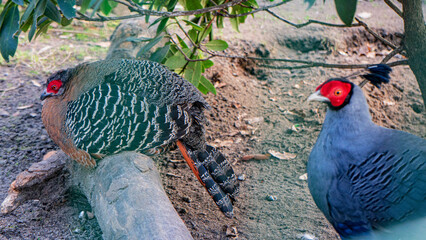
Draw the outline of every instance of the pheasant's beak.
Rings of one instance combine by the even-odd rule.
[[[309,96],[307,100],[308,102],[311,101],[327,102],[331,102],[330,101],[328,98],[321,95],[320,90],[317,91]]]
[[[52,93],[47,93],[46,90],[44,90],[40,97],[41,102],[42,101],[46,98],[53,95]]]

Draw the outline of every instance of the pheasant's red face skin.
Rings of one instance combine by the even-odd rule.
[[[46,90],[47,93],[57,94],[59,90],[62,86],[62,81],[60,80],[54,80],[50,82],[47,87]]]
[[[352,87],[351,83],[334,80],[335,81],[330,81],[326,82],[319,86],[316,90],[320,90],[321,95],[329,99],[330,100],[330,104],[334,107],[339,107],[343,105],[345,103],[349,93],[351,92]]]

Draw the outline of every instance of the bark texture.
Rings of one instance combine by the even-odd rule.
[[[405,46],[409,59],[409,63],[410,67],[415,75],[421,91],[424,104],[426,104],[426,28],[422,8],[422,0],[402,0],[403,10],[403,14],[405,33]]]
[[[159,174],[152,159],[144,155],[131,152],[127,152],[107,157],[101,160],[98,166],[94,169],[83,168],[74,162],[70,168],[73,178],[73,185],[77,185],[87,197],[93,209],[104,235],[104,239],[192,239],[191,235],[175,210],[163,188]]]

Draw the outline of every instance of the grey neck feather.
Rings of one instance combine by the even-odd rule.
[[[356,134],[365,131],[365,129],[374,126],[374,124],[371,119],[371,116],[369,112],[369,108],[365,97],[360,87],[354,84],[353,92],[350,100],[348,104],[341,109],[337,110],[328,109],[325,120],[323,125],[323,129],[326,128],[337,131],[342,134],[348,135],[352,134]]]

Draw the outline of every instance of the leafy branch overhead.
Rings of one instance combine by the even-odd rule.
[[[319,21],[311,20],[304,24],[293,24],[274,13],[270,10],[292,0],[277,1],[269,5],[259,6],[256,0],[83,0],[76,2],[76,0],[8,0],[2,7],[0,18],[0,42],[1,54],[6,61],[15,54],[18,44],[18,36],[23,32],[28,32],[28,37],[30,41],[41,34],[46,32],[50,24],[55,22],[63,26],[69,25],[73,19],[88,21],[106,21],[127,19],[145,16],[147,23],[152,16],[156,17],[150,27],[155,27],[157,35],[153,38],[129,39],[129,41],[145,41],[146,43],[138,52],[137,57],[148,56],[150,60],[162,63],[177,73],[182,75],[204,93],[217,93],[212,83],[203,76],[204,71],[215,64],[209,59],[219,56],[221,57],[228,56],[220,52],[228,48],[228,43],[223,40],[216,39],[214,33],[219,29],[224,27],[224,20],[229,19],[231,25],[234,30],[239,31],[239,25],[244,23],[247,17],[261,11],[265,11],[275,17],[296,27],[301,27],[313,23],[337,27],[348,26],[361,26],[361,22],[353,23],[357,0],[335,0],[336,9],[339,16],[345,25],[323,23]],[[119,4],[128,8],[132,14],[120,16],[110,16],[112,12]],[[311,7],[316,0],[305,0]]]

